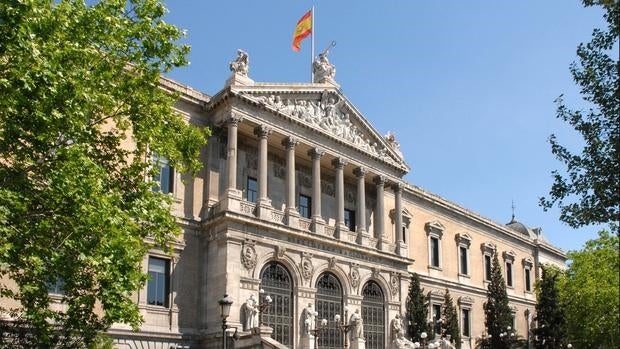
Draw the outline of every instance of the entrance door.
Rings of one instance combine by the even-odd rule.
[[[272,262],[265,267],[261,273],[261,287],[266,292],[260,295],[260,302],[264,303],[264,297],[268,295],[272,297],[273,301],[271,306],[266,309],[262,314],[261,323],[264,323],[273,328],[272,338],[292,349],[293,345],[293,298],[291,277],[285,267],[278,263]]]
[[[384,349],[385,343],[385,304],[384,295],[379,285],[374,281],[368,281],[364,286],[362,292],[363,297],[362,304],[362,316],[367,349]]]
[[[318,319],[328,319],[328,329],[322,332],[318,340],[318,346],[322,349],[341,349],[343,346],[343,338],[334,321],[334,317],[337,313],[343,318],[345,314],[343,312],[343,294],[341,284],[333,273],[325,272],[319,278],[316,287],[317,289],[316,304],[315,308],[318,313]]]

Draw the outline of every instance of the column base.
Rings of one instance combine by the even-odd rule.
[[[405,257],[409,256],[408,255],[407,250],[407,245],[403,242],[398,242],[396,245],[396,249],[395,253],[400,256]]]
[[[235,189],[228,189],[223,195],[220,200],[220,211],[229,211],[240,212],[240,204],[242,197],[242,191]]]
[[[362,338],[353,338],[351,339],[350,348],[353,349],[365,349],[365,340]]]
[[[257,203],[257,216],[259,219],[271,221],[271,213],[273,209],[270,199],[264,198],[266,199],[259,199]]]
[[[287,208],[285,212],[286,215],[287,225],[292,228],[299,228],[299,212],[295,209],[293,209]]]
[[[320,217],[314,216],[316,217],[312,217],[312,221],[311,230],[315,233],[321,235],[325,234],[325,221],[319,216]]]

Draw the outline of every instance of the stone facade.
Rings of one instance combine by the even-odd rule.
[[[247,76],[247,67],[231,69],[232,75],[221,91],[211,97],[165,78],[161,87],[181,93],[176,109],[195,125],[212,127],[213,134],[202,154],[204,168],[194,179],[175,172],[171,194],[175,199],[174,211],[184,232],[170,256],[154,249],[142,265],[147,271],[150,257],[167,261],[167,299],[164,305],[149,304],[148,285],[134,295],[146,322],[138,334],[118,324],[110,330],[119,348],[221,348],[222,334],[219,300],[226,294],[234,300],[229,318],[229,347],[284,347],[268,337],[280,338],[289,348],[314,348],[313,330],[319,325],[303,321],[308,305],[316,310],[315,320],[337,311],[346,322],[359,309],[365,322],[364,337],[346,339],[353,347],[390,348],[389,322],[398,314],[403,314],[411,271],[419,274],[432,304],[442,304],[444,289],[449,289],[462,320],[463,309],[469,311],[470,336],[463,336],[463,348],[474,348],[475,338],[484,332],[483,304],[486,300],[485,255],[497,251],[503,264],[512,263],[512,285],[507,290],[515,315],[515,328],[521,336],[528,337],[528,315],[534,312],[533,286],[541,262],[564,265],[565,255],[543,239],[539,231],[519,226],[514,221],[505,227],[402,180],[409,168],[393,134],[380,135],[329,79],[319,83],[256,83]],[[253,295],[261,304],[269,294],[275,303],[258,320],[273,327],[273,334],[266,328],[245,328],[249,306],[243,304]],[[318,339],[320,348],[333,346],[321,340],[337,333],[332,315]],[[531,272],[529,290],[526,284],[526,271]],[[279,274],[278,283],[266,276]],[[370,320],[369,309],[380,315]],[[237,329],[237,342],[231,335]]]

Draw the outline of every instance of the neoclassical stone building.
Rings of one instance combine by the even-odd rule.
[[[484,333],[484,308],[491,254],[498,253],[503,264],[516,331],[526,338],[535,303],[533,288],[541,263],[565,264],[565,255],[542,238],[540,229],[530,229],[514,220],[503,226],[402,180],[409,168],[393,134],[382,136],[341,92],[326,57],[315,65],[315,83],[261,83],[252,81],[247,75],[247,55],[240,50],[238,60],[231,62],[231,76],[221,91],[210,96],[170,80],[162,80],[162,87],[181,94],[176,108],[191,123],[212,128],[214,132],[203,153],[204,170],[195,178],[189,178],[164,165],[159,180],[161,189],[176,198],[175,211],[184,232],[171,255],[153,249],[142,265],[152,278],[135,296],[146,322],[138,334],[118,325],[110,331],[119,348],[220,348],[223,328],[218,301],[226,294],[233,300],[229,321],[229,346],[256,347],[258,342],[269,347],[314,348],[315,338],[308,331],[317,319],[328,319],[327,328],[316,341],[320,348],[340,348],[346,343],[334,320],[336,313],[347,321],[358,310],[364,323],[362,339],[351,338],[346,341],[353,348],[391,348],[389,325],[397,314],[403,314],[411,272],[417,272],[430,299],[428,322],[437,321],[445,289],[449,289],[458,309],[464,349],[473,347],[476,337]],[[253,306],[266,301],[268,295],[274,301],[256,320]],[[253,328],[260,321],[273,329],[272,335]],[[233,340],[234,327],[239,335]]]

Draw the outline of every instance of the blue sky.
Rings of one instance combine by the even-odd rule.
[[[544,235],[555,245],[565,250],[581,248],[585,241],[595,237],[599,227],[588,227],[575,230],[560,222],[558,210],[544,212],[538,205],[538,197],[547,194],[552,181],[551,170],[564,168],[551,154],[547,138],[554,132],[563,144],[574,150],[581,149],[582,141],[576,132],[555,117],[555,99],[562,93],[570,106],[581,106],[581,99],[568,71],[578,43],[589,40],[593,27],[604,27],[600,8],[584,8],[576,0],[514,1],[333,1],[282,1],[178,1],[165,1],[169,10],[167,21],[187,30],[185,42],[191,45],[190,66],[172,71],[170,77],[209,94],[219,92],[229,75],[228,62],[234,58],[238,47],[246,50],[250,57],[250,77],[256,81],[285,82],[307,82],[310,78],[310,38],[303,41],[301,53],[291,51],[292,35],[296,22],[311,6],[315,6],[315,38],[317,54],[333,40],[338,44],[330,53],[330,61],[337,67],[336,79],[346,96],[382,134],[394,131],[412,171],[405,177],[408,181],[500,223],[507,223],[511,217],[511,200],[515,203],[516,219],[531,227],[542,227]]]

